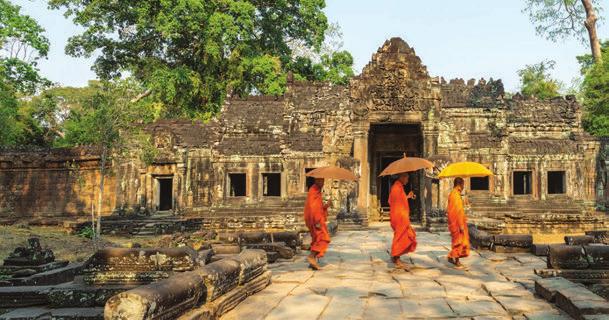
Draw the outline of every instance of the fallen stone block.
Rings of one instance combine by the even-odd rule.
[[[174,319],[185,312],[205,302],[207,297],[207,291],[200,272],[194,271],[174,275],[170,278],[143,286],[121,293],[110,298],[105,305],[104,312],[105,319]]]
[[[55,261],[54,253],[49,249],[42,249],[39,239],[35,237],[27,239],[28,245],[24,247],[17,247],[8,257],[4,259],[3,267],[22,267],[29,268],[48,264]]]
[[[13,278],[0,281],[0,287],[7,286],[32,286],[51,285],[64,283],[73,281],[74,277],[82,271],[83,267],[83,263],[74,263],[63,267],[35,274],[31,276],[22,278]]]
[[[73,283],[66,285],[51,289],[48,295],[49,306],[55,308],[80,308],[103,307],[110,298],[120,293],[136,288],[136,285],[117,285],[95,286],[90,286],[83,283]]]
[[[266,272],[249,282],[232,290],[219,298],[215,301],[206,304],[200,307],[190,311],[178,318],[178,320],[208,320],[217,319],[238,305],[242,301],[248,297],[266,288],[271,282],[271,271],[266,271]]]
[[[547,263],[548,268],[559,269],[587,269],[590,265],[585,254],[584,248],[580,246],[558,245],[554,245],[550,247]]]
[[[609,303],[603,298],[595,294],[583,287],[578,287],[572,288],[561,289],[556,292],[555,299],[557,306],[559,307],[575,319],[584,319],[585,314],[586,315],[609,314]]]
[[[237,244],[212,244],[211,246],[214,253],[215,254],[237,254],[241,252],[241,247]]]
[[[180,272],[192,270],[199,265],[197,260],[198,256],[197,252],[188,247],[181,247],[179,248],[156,248],[152,249],[128,248],[106,248],[98,251],[88,259],[83,269],[84,279],[86,283],[99,285],[108,284],[146,284],[158,280],[167,278],[174,272]]]
[[[587,245],[589,246],[584,246],[584,250],[591,269],[598,269],[609,270],[609,246],[601,246]]]
[[[582,285],[570,281],[564,278],[560,277],[556,277],[552,278],[540,279],[535,280],[535,292],[546,300],[550,302],[554,302],[556,293],[559,290],[571,288],[576,287],[582,287]]]
[[[280,258],[285,259],[289,259],[293,258],[295,253],[293,249],[280,242],[276,242],[274,243],[270,243],[248,244],[244,246],[248,249],[258,249],[263,250],[269,252],[277,252]]]
[[[272,264],[270,263],[275,263],[279,258],[279,253],[275,252],[268,252],[268,251],[266,252],[267,258],[267,263]]]
[[[493,246],[515,247],[522,248],[529,248],[533,245],[533,240],[532,235],[521,235],[503,234],[501,235],[497,235],[493,236]]]
[[[226,243],[237,243],[239,242],[240,234],[242,233],[219,233],[218,236],[218,240],[219,240]]]
[[[549,244],[533,244],[531,248],[531,253],[537,256],[546,256],[549,254],[549,250],[550,246]]]
[[[216,262],[224,259],[233,258],[239,255],[237,254],[217,254],[212,256],[210,263]]]
[[[239,283],[241,270],[239,262],[232,259],[224,259],[219,261],[211,263],[195,271],[199,276],[203,278],[207,291],[207,301],[209,302],[214,300],[220,296],[236,287]]]
[[[287,231],[283,232],[274,232],[270,234],[271,242],[283,242],[287,246],[294,250],[298,250],[302,244],[302,240],[299,233],[294,231]]]
[[[231,258],[239,263],[240,267],[239,284],[242,285],[248,282],[257,277],[267,270],[267,258],[265,250],[247,249],[236,256]]]
[[[21,286],[19,287],[0,287],[0,308],[15,308],[33,306],[46,305],[48,302],[48,293],[53,286]]]
[[[0,320],[30,320],[47,319],[51,319],[51,314],[50,309],[42,307],[32,307],[28,308],[21,308],[13,310],[4,314],[0,315]]]
[[[211,262],[211,260],[214,254],[213,250],[211,248],[209,249],[198,250],[197,252],[198,254],[198,261],[201,266],[205,265]]]
[[[54,320],[104,320],[104,307],[96,307],[94,308],[69,308],[51,309],[51,319]]]
[[[592,231],[586,231],[585,234],[591,236],[593,236],[595,240],[594,242],[596,243],[600,243],[609,244],[609,230],[594,230]]]
[[[581,235],[577,236],[565,236],[564,238],[565,244],[570,245],[587,245],[591,243],[594,243],[594,239],[595,240],[593,236],[585,235]]]
[[[536,269],[534,273],[543,278],[558,277],[562,277],[568,280],[584,284],[609,283],[609,270],[581,269]]]
[[[268,233],[264,232],[245,232],[240,234],[239,238],[239,242],[241,245],[250,243],[254,243],[271,242],[270,236]]]
[[[502,253],[528,253],[532,250],[529,248],[515,247],[511,247],[499,245],[494,245],[492,246],[492,250],[493,252]]]
[[[480,249],[489,249],[493,241],[493,236],[485,231],[483,230],[479,230],[476,226],[472,224],[468,224],[468,229],[471,243],[473,247]]]

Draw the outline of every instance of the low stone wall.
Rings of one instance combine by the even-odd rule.
[[[550,302],[554,303],[560,308],[566,312],[572,317],[576,319],[605,319],[609,317],[609,301],[595,294],[582,285],[574,283],[561,277],[556,278],[540,279],[535,281],[535,289],[536,293]],[[597,316],[598,318],[592,317]]]

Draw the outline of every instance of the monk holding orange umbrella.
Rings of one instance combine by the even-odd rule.
[[[402,261],[400,257],[405,254],[415,251],[417,243],[416,240],[416,232],[412,227],[410,221],[410,212],[408,199],[414,199],[415,197],[412,191],[406,194],[404,190],[404,185],[408,183],[409,177],[408,172],[416,171],[425,168],[432,168],[433,164],[425,159],[413,157],[406,157],[393,162],[387,166],[379,176],[393,175],[398,174],[398,178],[391,187],[389,198],[391,226],[394,232],[391,251],[391,259],[397,269],[403,269],[408,271],[409,267]]]
[[[327,227],[327,209],[331,206],[331,202],[323,203],[322,194],[322,189],[326,179],[357,180],[354,174],[347,170],[337,167],[332,166],[314,169],[305,175],[315,178],[315,183],[309,189],[304,209],[304,217],[305,223],[311,235],[312,243],[311,241],[310,253],[307,259],[311,267],[315,270],[320,270],[318,260],[323,257],[330,243],[330,236]]]
[[[448,254],[447,258],[449,262],[460,268],[464,268],[459,259],[468,257],[470,252],[470,242],[463,200],[461,194],[464,188],[464,181],[462,177],[480,177],[491,176],[492,172],[482,165],[474,162],[458,162],[450,165],[443,169],[439,174],[439,178],[444,178],[455,177],[453,184],[453,189],[449,195],[447,211],[448,221],[448,226],[451,236],[451,250]]]

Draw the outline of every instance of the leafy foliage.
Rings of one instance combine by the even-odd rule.
[[[549,99],[558,96],[562,85],[559,81],[551,78],[549,71],[553,69],[555,65],[555,61],[548,60],[532,65],[528,65],[523,69],[518,71],[520,78],[522,95],[529,97],[534,96],[542,100]]]
[[[586,29],[584,23],[586,19],[586,12],[580,0],[526,0],[526,8],[522,11],[528,14],[531,21],[535,26],[536,32],[540,35],[552,41],[562,40],[573,37],[583,42],[587,41],[586,34]],[[599,0],[593,0],[592,3],[598,12],[602,10]]]
[[[78,231],[77,235],[88,239],[93,239],[95,235],[95,232],[91,226],[86,226]]]
[[[582,93],[584,100],[584,105],[586,109],[586,114],[584,120],[584,126],[589,133],[598,136],[609,136],[609,61],[603,58],[602,62],[590,65],[588,56],[577,57],[582,65],[582,69],[585,73],[582,85]],[[609,48],[604,41],[603,52],[603,56],[609,52]]]
[[[142,82],[155,98],[163,103],[164,116],[189,116],[207,118],[218,111],[227,93],[243,95],[255,92],[263,94],[281,94],[285,89],[287,66],[286,62],[292,61],[292,51],[289,44],[298,40],[308,47],[319,49],[324,39],[324,33],[328,25],[326,17],[322,10],[325,6],[325,0],[291,0],[271,1],[249,0],[166,0],[110,1],[50,0],[51,8],[63,8],[67,16],[86,29],[83,33],[70,39],[66,51],[73,56],[88,56],[100,49],[101,54],[93,67],[102,79],[110,79],[128,72]],[[339,56],[330,65],[343,62]],[[340,70],[339,75],[347,72]]]
[[[19,6],[13,5],[6,0],[0,0],[0,128],[0,145],[15,145],[20,144],[27,140],[24,136],[27,125],[20,121],[18,96],[31,94],[43,86],[47,85],[48,81],[40,76],[36,67],[38,58],[46,57],[49,49],[49,40],[41,34],[45,31],[31,17],[21,14]]]

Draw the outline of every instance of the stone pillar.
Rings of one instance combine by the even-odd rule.
[[[364,213],[369,214],[369,193],[370,169],[368,159],[368,125],[360,124],[354,126],[354,137],[353,156],[359,163],[359,173],[357,207],[358,211],[362,214]]]

